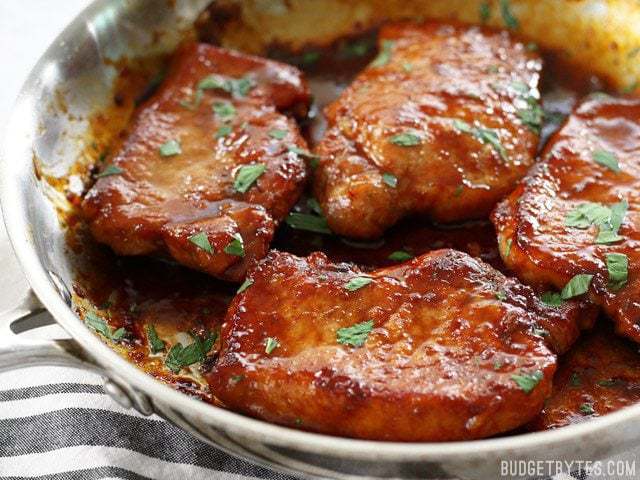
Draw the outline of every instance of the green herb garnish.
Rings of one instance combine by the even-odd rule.
[[[488,22],[491,16],[491,9],[490,5],[488,1],[484,1],[480,4],[479,11],[479,16],[482,23],[484,24]]]
[[[543,378],[543,373],[540,371],[536,371],[530,374],[515,374],[511,375],[511,378],[526,394],[530,394],[533,390]]]
[[[320,59],[321,55],[319,52],[315,51],[308,51],[310,52],[305,52],[302,56],[302,63],[307,66],[315,64],[319,59]]]
[[[307,150],[300,148],[296,146],[289,146],[288,149],[289,151],[294,153],[304,158],[306,158],[312,161],[314,160],[318,161],[320,157],[316,155]]]
[[[505,292],[503,291],[499,291],[495,293],[495,298],[500,301],[505,301],[507,300],[507,296]]]
[[[506,259],[507,258],[510,256],[512,245],[512,239],[507,239],[508,240],[505,243],[504,255]]]
[[[393,175],[389,173],[384,173],[382,176],[383,182],[392,188],[396,188],[398,184],[398,178]]]
[[[352,292],[358,290],[371,283],[373,279],[369,277],[355,277],[347,282],[344,286],[345,289]]]
[[[224,120],[227,121],[232,119],[236,114],[236,109],[232,103],[228,102],[214,102],[213,109],[214,113]]]
[[[278,347],[279,347],[279,343],[276,339],[272,337],[268,337],[265,342],[265,352],[268,356],[269,355]]]
[[[169,157],[178,155],[182,153],[181,145],[178,140],[173,139],[166,142],[160,146],[159,151],[161,156],[165,157]]]
[[[597,163],[603,166],[616,173],[618,173],[621,171],[619,165],[617,156],[613,152],[602,150],[598,150],[593,153],[593,160]]]
[[[544,119],[544,112],[538,101],[534,97],[530,96],[525,99],[528,105],[527,109],[518,109],[517,114],[523,124],[527,126],[531,131],[537,135],[540,135]]]
[[[197,363],[201,362],[205,359],[207,354],[211,349],[217,337],[217,333],[209,333],[203,338],[196,335],[192,335],[194,342],[186,346],[176,342],[169,351],[165,359],[165,365],[174,373],[179,373],[181,369]]]
[[[219,128],[215,134],[215,138],[218,139],[223,138],[231,134],[232,132],[232,127],[228,125],[224,125]]]
[[[290,213],[287,217],[285,221],[291,228],[323,234],[332,234],[324,217],[309,214],[297,213]]]
[[[341,328],[337,330],[337,342],[344,345],[350,345],[356,347],[361,347],[366,341],[373,328],[374,324],[373,320],[369,320],[364,322],[356,324],[350,327]]]
[[[234,188],[237,192],[246,193],[257,180],[267,170],[266,165],[262,164],[253,164],[251,165],[244,165],[237,172],[234,184]]]
[[[516,17],[512,14],[509,0],[500,0],[500,9],[503,20],[507,28],[514,30],[519,28],[519,23]]]
[[[577,387],[581,386],[581,380],[579,376],[576,372],[573,372],[570,377],[569,382],[572,387]]]
[[[149,349],[152,354],[157,354],[165,349],[165,343],[159,337],[157,333],[153,324],[146,324],[145,328]]]
[[[588,274],[577,274],[566,284],[561,293],[561,299],[566,300],[580,296],[587,293],[594,275]]]
[[[224,252],[230,255],[241,257],[245,256],[244,246],[244,242],[242,237],[239,233],[235,233],[231,242],[224,248]]]
[[[252,80],[246,77],[238,79],[226,79],[217,75],[210,75],[199,82],[196,88],[200,91],[211,89],[216,89],[224,91],[238,97],[245,97],[254,86],[255,86]]]
[[[560,293],[556,292],[549,291],[542,294],[541,299],[542,303],[549,306],[556,307],[562,306],[564,302]]]
[[[392,261],[397,261],[401,262],[408,261],[414,258],[414,256],[409,253],[405,251],[399,250],[401,251],[396,251],[389,255],[388,259]]]
[[[251,286],[253,285],[254,281],[248,278],[242,283],[242,284],[237,291],[237,294],[243,293],[245,291]]]
[[[268,132],[269,136],[275,139],[280,140],[284,139],[287,135],[287,131],[285,130],[277,129],[273,129]]]
[[[406,147],[412,147],[421,144],[422,140],[420,136],[415,133],[409,132],[398,134],[391,137],[389,141],[394,144],[399,146]]]
[[[124,338],[127,332],[124,328],[119,328],[114,332],[104,319],[93,312],[89,311],[90,312],[86,312],[84,319],[85,323],[91,328],[105,337],[110,340],[116,342]]]
[[[384,40],[381,45],[381,49],[378,55],[371,64],[372,67],[381,67],[385,66],[391,61],[392,53],[395,42],[388,40]]]
[[[607,266],[609,279],[608,286],[612,290],[617,291],[624,287],[627,283],[628,277],[628,258],[625,254],[615,253],[606,254],[606,264]]]
[[[213,252],[213,248],[210,242],[206,233],[203,231],[190,236],[188,239],[191,243],[210,254],[214,253]]]
[[[595,413],[595,412],[592,405],[588,403],[583,403],[579,408],[581,413],[585,415],[591,415]]]
[[[500,142],[498,134],[493,130],[482,127],[474,127],[463,121],[455,118],[453,122],[455,128],[461,132],[469,134],[473,136],[482,143],[491,145],[497,152],[504,161],[508,160],[507,152]]]
[[[101,178],[115,175],[119,175],[123,173],[125,171],[113,165],[108,165],[103,171],[95,176],[95,178]]]

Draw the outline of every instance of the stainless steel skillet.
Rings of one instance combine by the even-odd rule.
[[[171,51],[209,0],[99,0],[77,17],[45,53],[26,82],[11,117],[2,150],[2,207],[13,247],[39,302],[25,291],[23,305],[0,318],[0,370],[36,364],[62,364],[99,371],[106,379],[106,389],[121,403],[148,415],[154,412],[199,437],[231,453],[277,470],[328,478],[439,478],[460,477],[486,480],[500,477],[502,460],[596,460],[640,445],[640,405],[579,425],[552,431],[469,442],[407,444],[352,440],[297,431],[255,420],[191,399],[154,380],[118,355],[87,329],[71,309],[69,292],[74,273],[74,257],[66,250],[64,230],[56,210],[66,208],[64,199],[34,172],[34,160],[49,176],[66,177],[72,187],[79,182],[70,167],[82,160],[90,115],[109,104],[115,73],[113,61]],[[426,0],[410,2],[371,0],[239,0],[224,2],[237,4],[242,13],[242,23],[226,25],[222,37],[224,44],[259,53],[270,43],[289,44],[293,49],[307,42],[332,40],[358,26],[367,26],[385,18],[414,17],[456,18],[477,23],[480,0]],[[607,78],[622,89],[640,77],[640,64],[623,60],[640,44],[640,5],[632,0],[513,0],[508,4],[523,33],[545,47],[564,50],[579,64]],[[12,332],[11,326],[43,305],[74,339],[69,341],[28,342]],[[491,24],[502,25],[501,7],[505,2],[492,1]]]

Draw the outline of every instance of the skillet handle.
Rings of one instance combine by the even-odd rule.
[[[143,415],[150,415],[154,412],[151,403],[147,396],[126,385],[95,363],[85,352],[74,339],[55,339],[39,340],[25,339],[19,333],[46,325],[55,323],[48,314],[33,292],[29,288],[24,294],[23,299],[14,307],[0,313],[0,372],[15,369],[39,365],[72,367],[93,372],[98,374],[105,378],[103,388],[108,395],[124,408],[134,408]],[[32,321],[39,317],[44,317],[44,322]]]

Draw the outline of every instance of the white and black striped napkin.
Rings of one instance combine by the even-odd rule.
[[[0,480],[92,480],[96,479],[155,480],[238,480],[251,479],[288,480],[293,478],[236,459],[215,448],[204,443],[156,416],[145,417],[132,410],[125,410],[118,405],[103,391],[101,378],[94,374],[62,367],[34,367],[0,374]],[[587,472],[578,472],[571,475],[557,475],[553,480],[591,480]],[[621,458],[637,458],[634,453]]]

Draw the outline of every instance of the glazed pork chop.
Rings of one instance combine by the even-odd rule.
[[[640,281],[638,274],[640,267],[640,101],[598,95],[585,100],[549,142],[542,158],[520,185],[496,210],[493,216],[504,261],[524,281],[563,290],[556,295],[556,301],[587,294],[590,299],[601,305],[614,322],[619,333],[640,343]]]
[[[121,255],[168,255],[180,263],[226,280],[238,281],[242,279],[249,264],[265,255],[276,227],[297,200],[305,184],[306,166],[303,156],[307,146],[294,120],[281,113],[287,111],[305,113],[310,101],[310,94],[301,73],[294,67],[206,45],[192,44],[179,50],[165,81],[154,95],[138,109],[125,139],[103,167],[95,184],[85,197],[82,208],[95,238]]]
[[[410,214],[424,214],[439,222],[449,222],[486,217],[498,201],[511,191],[533,162],[537,149],[542,118],[538,87],[541,65],[540,57],[506,33],[465,26],[400,23],[384,26],[379,34],[380,55],[325,111],[329,129],[316,150],[321,159],[315,175],[315,192],[332,230],[339,234],[356,238],[376,238],[401,218]]]
[[[400,265],[365,273],[350,264],[331,264],[321,252],[305,258],[273,251],[253,269],[231,305],[222,328],[220,358],[207,377],[214,395],[230,408],[266,420],[318,432],[367,439],[407,441],[438,441],[481,438],[507,431],[531,420],[541,409],[550,392],[558,352],[566,350],[576,339],[582,326],[591,322],[589,311],[576,302],[553,308],[540,302],[532,290],[462,252],[440,249]]]

